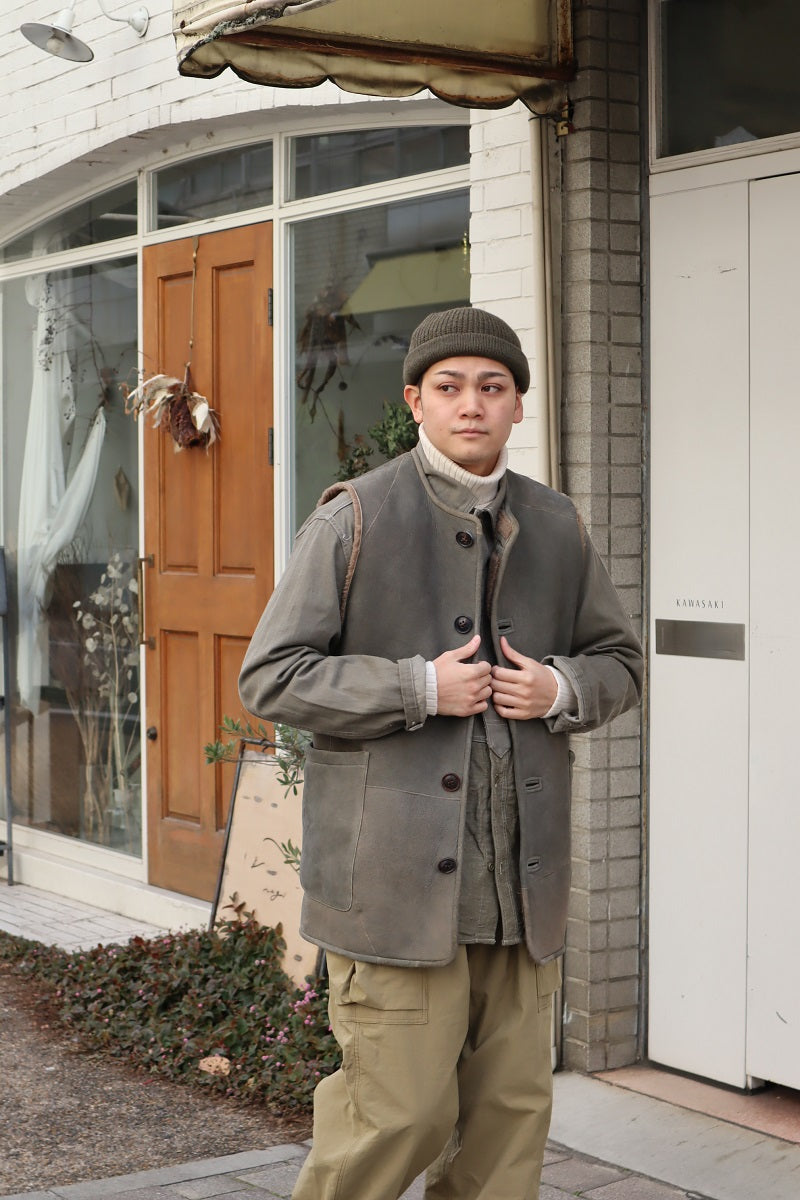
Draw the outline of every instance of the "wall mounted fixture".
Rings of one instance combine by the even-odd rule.
[[[85,62],[94,59],[94,54],[90,47],[71,33],[75,17],[75,0],[69,0],[69,4],[59,13],[52,24],[40,23],[26,23],[21,26],[21,33],[33,44],[51,54],[70,61]],[[106,10],[103,0],[96,0],[104,16],[110,20],[129,25],[140,38],[145,36],[149,23],[149,14],[146,8],[138,7],[130,15],[123,17],[115,17]]]

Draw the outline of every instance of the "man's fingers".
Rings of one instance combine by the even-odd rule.
[[[471,657],[476,652],[481,640],[480,635],[476,633],[470,641],[463,646],[443,653],[440,657],[448,657],[457,662],[462,662]]]
[[[497,666],[493,666],[491,672],[493,681],[497,684],[509,684],[513,686],[518,682],[520,675],[520,670],[517,668],[504,668]]]
[[[510,644],[506,636],[502,636],[500,640],[501,648],[505,656],[518,667],[520,667],[530,660],[515,650]]]

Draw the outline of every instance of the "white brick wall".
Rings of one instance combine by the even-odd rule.
[[[0,18],[0,109],[3,113],[2,154],[0,158],[0,196],[87,154],[153,128],[231,114],[294,107],[343,106],[355,100],[329,83],[318,88],[284,91],[247,84],[227,70],[214,82],[179,77],[172,34],[170,0],[146,0],[151,19],[147,36],[141,40],[127,26],[104,19],[93,0],[78,0],[74,34],[90,44],[96,56],[87,64],[68,63],[46,54],[26,41],[18,30],[23,21],[52,21],[59,8],[59,0],[5,0]],[[113,1],[112,11],[122,14],[136,6],[133,0]]]
[[[523,349],[531,361],[534,356],[534,321],[533,274],[535,267],[531,234],[530,212],[532,193],[530,139],[528,113],[520,103],[496,112],[473,112],[471,127],[471,300],[474,305],[484,307],[505,319],[519,334]],[[514,428],[509,446],[511,467],[534,477],[541,477],[539,453],[541,426],[537,411],[540,398],[533,387],[524,402],[525,418]]]

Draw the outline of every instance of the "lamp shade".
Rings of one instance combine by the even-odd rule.
[[[20,28],[26,39],[39,48],[53,55],[70,61],[81,62],[91,61],[95,57],[88,45],[72,35],[72,27],[74,20],[74,4],[60,11],[53,24],[35,23],[25,23]]]

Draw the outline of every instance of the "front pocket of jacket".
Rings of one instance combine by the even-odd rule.
[[[304,773],[303,796],[303,836],[301,849],[300,882],[307,895],[320,903],[341,911],[349,911],[353,900],[353,875],[356,851],[363,817],[365,789],[369,751],[336,752],[311,749],[307,751]]]

